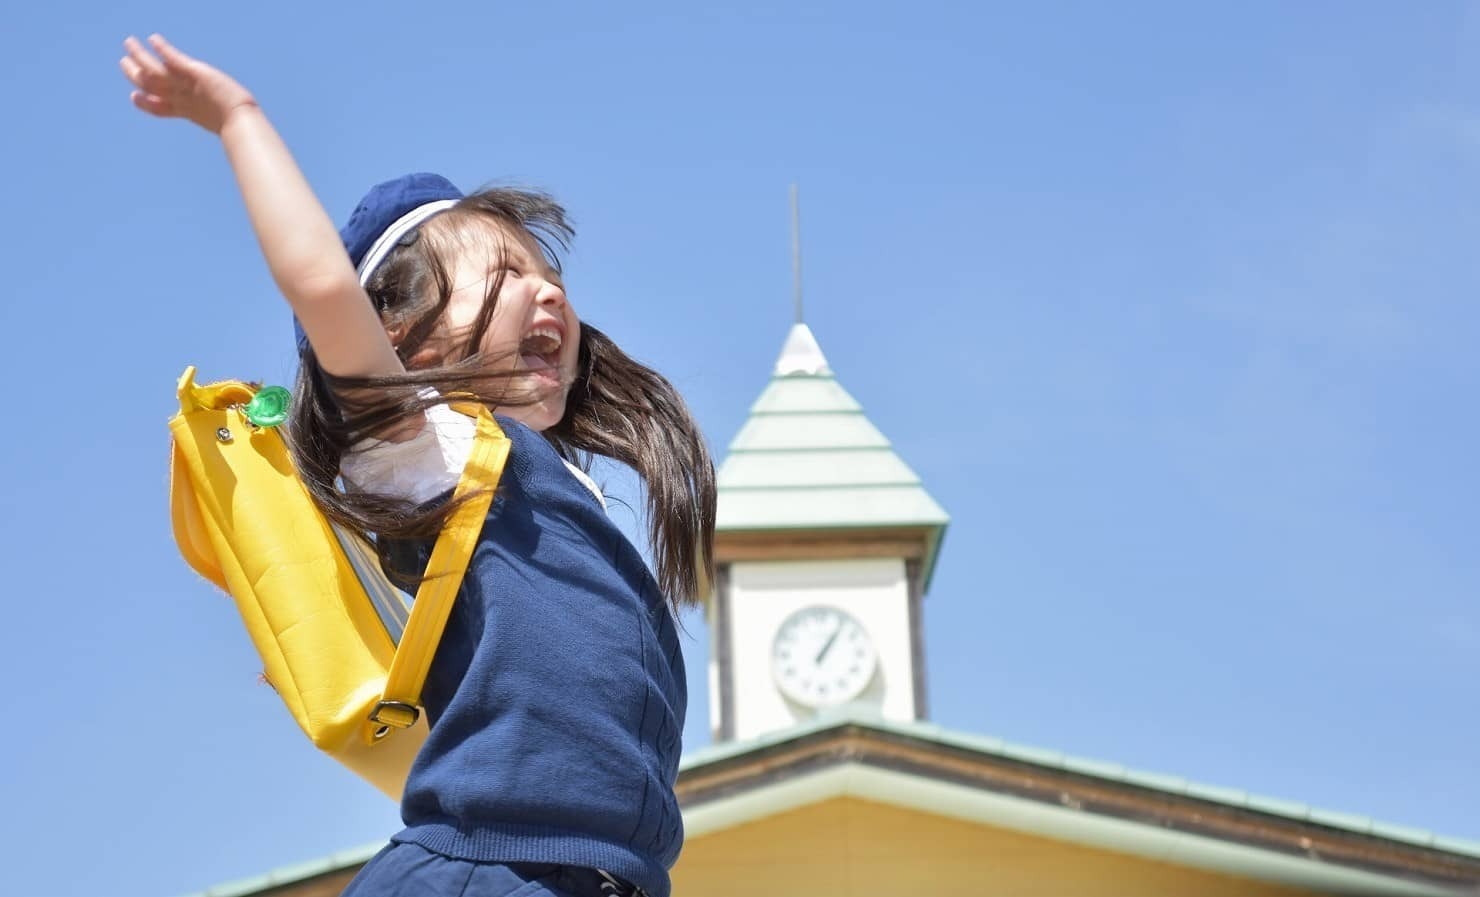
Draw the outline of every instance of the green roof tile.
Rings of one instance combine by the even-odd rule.
[[[832,451],[865,448],[889,449],[890,444],[880,431],[862,414],[763,414],[750,417],[730,445],[731,452],[745,451],[822,450]]]
[[[1248,809],[1298,820],[1306,820],[1310,811],[1306,805],[1296,802],[1269,798],[1255,795],[1251,795],[1245,800],[1245,805]]]
[[[1372,834],[1393,840],[1402,841],[1425,846],[1432,846],[1436,837],[1430,832],[1418,828],[1380,823],[1374,821],[1371,826]]]
[[[1004,744],[998,752],[1004,756],[1016,760],[1024,761],[1048,767],[1058,768],[1062,767],[1065,756],[1062,752],[1053,750],[1017,745]]]
[[[1432,836],[1430,843],[1434,848],[1447,851],[1475,856],[1480,856],[1480,841],[1448,837]]]
[[[775,378],[750,408],[752,414],[782,414],[812,412],[817,413],[862,413],[862,406],[829,374],[794,374]]]
[[[1234,806],[1245,806],[1249,796],[1246,791],[1226,787],[1189,783],[1182,792],[1187,796]]]
[[[919,479],[892,450],[884,447],[849,451],[803,451],[733,452],[724,461],[718,473],[718,483],[721,489],[749,488],[767,486],[851,485],[919,485]]]
[[[1322,825],[1370,834],[1374,821],[1367,817],[1355,814],[1312,809],[1308,817],[1309,821]]]
[[[1189,784],[1186,779],[1175,776],[1157,774],[1128,769],[1121,778],[1125,782],[1147,788],[1175,794],[1184,794]]]
[[[1073,757],[1065,757],[1061,766],[1068,771],[1108,779],[1117,780],[1121,779],[1126,771],[1122,765]]]

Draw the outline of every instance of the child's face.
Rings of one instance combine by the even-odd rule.
[[[560,274],[550,266],[533,237],[522,228],[490,223],[465,227],[449,243],[460,250],[448,265],[454,290],[446,307],[441,329],[452,345],[461,346],[472,332],[497,274],[503,268],[503,281],[491,319],[478,350],[500,371],[514,370],[528,374],[509,385],[521,397],[527,390],[542,396],[535,404],[502,408],[500,412],[540,431],[556,424],[563,416],[569,387],[575,375],[580,337],[579,322],[567,299]]]

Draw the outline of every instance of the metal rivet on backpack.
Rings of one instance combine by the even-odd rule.
[[[219,442],[224,443],[231,443],[233,440],[233,435],[229,428],[221,427],[216,432],[216,436]]]

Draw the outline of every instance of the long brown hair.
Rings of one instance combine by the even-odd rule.
[[[716,498],[713,463],[700,430],[679,394],[664,377],[627,355],[603,332],[582,322],[577,367],[561,420],[542,434],[564,458],[589,469],[592,455],[609,457],[632,468],[645,483],[649,540],[658,582],[675,609],[700,601],[711,577]],[[479,353],[504,279],[500,265],[460,356],[438,366],[373,378],[335,376],[322,369],[311,347],[302,353],[288,434],[295,465],[318,507],[332,520],[374,539],[385,567],[404,576],[389,554],[391,544],[435,538],[452,509],[449,504],[422,505],[362,490],[337,488],[341,461],[350,447],[456,395],[472,395],[494,410],[531,404],[543,396],[520,381],[528,379]],[[460,227],[499,225],[527,231],[556,269],[574,233],[562,207],[544,193],[494,187],[471,194],[404,237],[371,277],[365,289],[385,322],[405,333],[396,348],[403,361],[412,357],[433,334],[454,290],[446,257]]]

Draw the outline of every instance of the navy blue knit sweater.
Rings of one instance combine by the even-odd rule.
[[[449,857],[484,861],[557,863],[601,868],[631,881],[655,897],[668,897],[670,868],[682,847],[682,823],[674,792],[687,696],[683,659],[672,613],[640,555],[542,437],[515,422],[499,419],[512,442],[510,457],[423,691],[431,732],[409,775],[401,807],[406,828],[392,840],[416,843]]]

